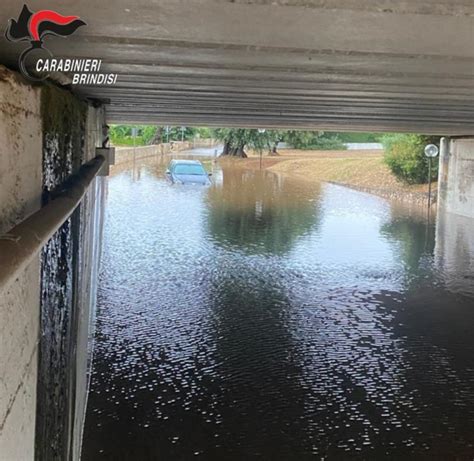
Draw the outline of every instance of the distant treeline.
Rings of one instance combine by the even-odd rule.
[[[147,125],[111,125],[109,129],[109,134],[111,142],[116,146],[132,146],[135,142],[135,146],[165,143],[171,141],[188,141],[196,138],[207,139],[212,138],[211,128],[175,127],[171,127]],[[135,136],[132,135],[135,128]]]
[[[428,163],[423,151],[426,144],[431,143],[439,144],[439,138],[413,134],[392,134],[372,133],[287,130],[245,129],[231,128],[183,127],[112,125],[109,131],[111,141],[115,146],[146,145],[175,141],[199,139],[215,139],[223,143],[223,150],[221,154],[240,157],[246,157],[246,149],[251,149],[255,151],[266,152],[271,155],[277,155],[278,145],[283,142],[296,149],[333,150],[341,150],[346,149],[346,143],[382,143],[385,151],[385,162],[394,174],[401,180],[408,183],[425,183],[428,179]],[[432,179],[436,179],[437,171],[437,163],[433,162]]]
[[[224,130],[237,132],[244,130],[234,129],[214,129],[206,127],[171,127],[147,125],[112,125],[109,131],[111,142],[117,146],[122,146],[139,145],[157,144],[163,142],[199,139],[220,138],[219,133]],[[278,138],[296,148],[303,149],[344,149],[344,143],[365,143],[380,142],[381,134],[377,133],[357,133],[343,132],[339,133],[316,131],[282,130],[266,130],[266,137]],[[246,130],[247,136],[252,137],[252,131],[257,134],[258,130]],[[136,131],[135,141],[133,134],[133,127]]]

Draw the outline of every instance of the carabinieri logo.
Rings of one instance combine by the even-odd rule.
[[[43,46],[43,39],[48,35],[55,35],[65,37],[71,35],[81,26],[87,24],[77,16],[64,16],[54,11],[48,10],[42,10],[32,13],[25,4],[17,20],[11,19],[5,33],[6,39],[13,42],[24,41],[30,41],[30,47],[24,50],[19,57],[19,66],[22,73],[29,79],[39,81],[44,80],[47,76],[40,78],[31,74],[27,69],[26,58],[36,50],[44,50],[52,57],[51,52]]]

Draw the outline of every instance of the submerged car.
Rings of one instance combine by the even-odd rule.
[[[166,172],[168,179],[175,184],[185,184],[208,185],[211,183],[209,178],[210,174],[206,172],[201,162],[196,160],[172,160]]]

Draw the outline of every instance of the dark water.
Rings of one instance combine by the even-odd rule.
[[[260,172],[227,169],[214,171],[215,186],[207,189],[169,186],[162,177],[163,166],[158,163],[119,173],[110,180],[92,381],[83,447],[83,460],[169,460],[442,459],[474,459],[474,223],[453,217],[440,223],[428,223],[422,213],[410,212],[378,198],[333,185],[315,185]]]

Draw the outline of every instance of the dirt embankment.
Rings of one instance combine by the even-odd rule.
[[[263,155],[263,168],[281,174],[295,176],[308,181],[331,182],[374,194],[387,198],[405,202],[426,205],[428,200],[428,185],[407,185],[397,179],[383,162],[383,151],[377,150],[318,151],[282,150],[279,156],[272,157]],[[237,160],[246,168],[258,169],[260,161],[258,157],[251,154],[248,159]],[[437,183],[432,183],[432,197],[436,198]]]

